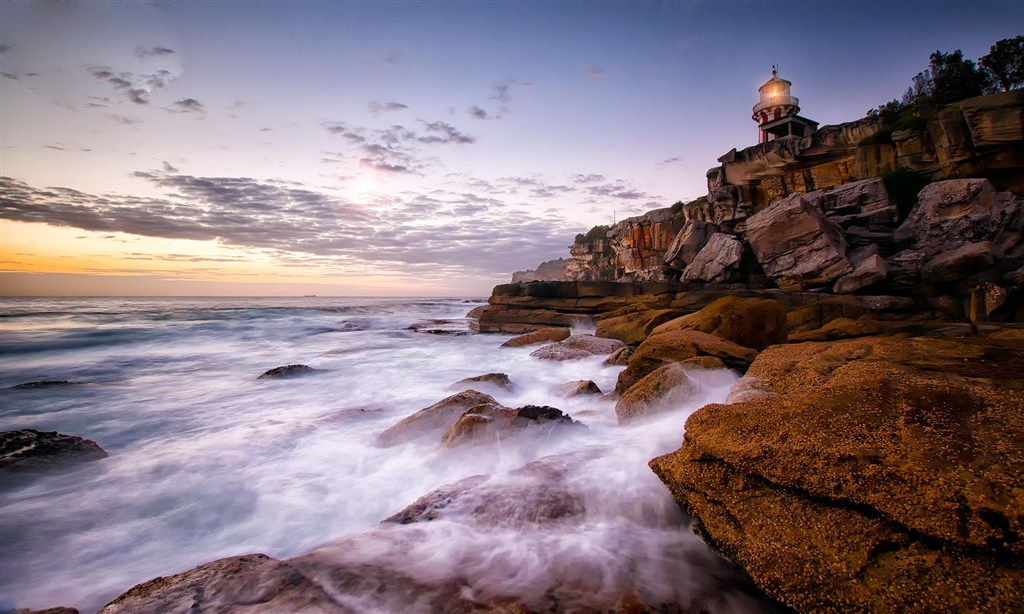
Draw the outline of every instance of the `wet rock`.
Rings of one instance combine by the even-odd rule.
[[[799,611],[933,612],[938,611],[1011,611],[1024,603],[1024,481],[1024,348],[1010,340],[879,337],[835,342],[780,345],[764,350],[748,373],[769,382],[775,396],[726,405],[709,405],[695,412],[686,423],[683,448],[652,460],[651,467],[695,520],[695,530],[750,573],[762,590]]]
[[[436,435],[446,431],[467,411],[475,406],[487,403],[497,403],[492,396],[472,390],[468,390],[450,396],[409,416],[382,432],[377,439],[380,446],[388,447],[430,435]]]
[[[603,362],[604,365],[609,366],[624,366],[628,364],[628,360],[634,351],[633,348],[627,346],[618,349],[612,352]]]
[[[488,374],[466,378],[457,382],[448,388],[451,390],[464,390],[474,388],[480,385],[493,387],[508,391],[514,390],[515,386],[506,373],[490,373]]]
[[[271,378],[287,378],[314,374],[323,371],[301,364],[294,364],[284,366],[276,367],[265,372],[256,379]]]
[[[620,424],[644,415],[677,408],[690,399],[697,391],[697,384],[690,379],[684,366],[679,363],[671,363],[658,368],[635,383],[624,392],[616,405],[615,410]]]
[[[562,361],[578,359],[596,355],[606,355],[624,346],[623,342],[617,340],[600,338],[592,335],[582,334],[584,335],[573,335],[562,341],[539,348],[529,355],[538,359]]]
[[[496,443],[512,435],[533,427],[537,433],[548,434],[553,428],[579,424],[559,410],[553,407],[528,405],[517,409],[508,408],[496,403],[483,403],[465,412],[447,431],[442,438],[442,444],[446,447],[455,447],[467,444],[477,444]]]
[[[596,383],[590,380],[577,380],[579,381],[570,382],[558,387],[555,393],[564,398],[570,398],[578,396],[591,395],[600,395],[602,392]]]
[[[694,330],[714,335],[745,347],[760,349],[776,343],[785,343],[787,336],[787,319],[785,307],[781,302],[772,299],[740,298],[730,296],[719,299],[695,313],[672,320],[653,329],[652,336],[680,330]]]
[[[466,319],[434,319],[412,324],[407,329],[415,332],[438,335],[457,336],[461,336],[471,334]]]
[[[722,233],[713,234],[705,245],[683,272],[681,279],[684,282],[724,283],[732,280],[738,273],[744,250],[743,244],[734,236]]]
[[[53,608],[49,608],[44,610],[32,610],[20,608],[10,611],[10,614],[80,614],[78,609],[67,607],[57,607]]]
[[[38,381],[33,381],[11,386],[10,389],[15,389],[19,390],[28,389],[43,389],[82,385],[82,382],[74,382],[66,380],[42,380]]]
[[[599,319],[596,328],[596,337],[615,339],[627,344],[636,344],[642,341],[658,326],[680,315],[679,310],[671,309],[657,309],[653,310],[642,310],[616,316]]]
[[[676,330],[653,335],[643,342],[630,357],[626,369],[619,374],[616,386],[616,392],[621,395],[639,380],[661,366],[701,356],[710,356],[718,358],[728,367],[743,370],[747,368],[757,354],[755,350],[741,346],[716,336],[694,330]]]
[[[560,327],[558,328],[545,328],[531,332],[526,333],[510,339],[501,345],[501,347],[522,347],[532,345],[562,341],[570,336],[571,332],[569,328]]]
[[[738,403],[755,400],[755,399],[778,396],[771,389],[771,383],[758,377],[748,375],[743,377],[736,381],[730,389],[725,402],[727,404]]]
[[[861,317],[865,312],[863,307],[854,297],[832,297],[788,310],[786,314],[789,333],[793,333],[819,329],[830,321],[840,317],[854,319]]]
[[[840,277],[850,272],[852,267],[846,257],[847,246],[840,227],[825,216],[818,206],[798,194],[794,194],[748,218],[746,228],[747,238],[766,274],[783,289],[798,290],[831,285]]]
[[[96,442],[81,437],[68,435],[56,432],[42,432],[32,429],[0,432],[0,469],[4,472],[34,472],[65,468],[69,466],[104,458],[109,455]]]
[[[121,595],[102,609],[99,614],[159,614],[173,612],[216,612],[220,613],[249,612],[267,614],[278,612],[300,612],[314,614],[349,614],[357,611],[340,605],[328,596],[320,586],[312,582],[290,564],[262,554],[249,554],[220,559],[172,576],[156,578],[138,585]]]
[[[722,369],[726,367],[723,361],[719,358],[712,356],[699,356],[680,361],[680,364],[699,369]]]
[[[472,309],[467,313],[465,317],[471,319],[478,320],[486,307],[486,305],[482,305]]]

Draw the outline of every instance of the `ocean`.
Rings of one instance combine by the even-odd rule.
[[[96,440],[110,456],[68,471],[0,481],[0,609],[72,606],[91,613],[137,583],[226,556],[260,552],[283,559],[356,538],[367,561],[419,578],[460,578],[481,595],[496,590],[531,598],[560,583],[593,576],[602,592],[633,591],[645,599],[720,612],[760,611],[760,601],[734,585],[737,577],[689,530],[688,521],[646,462],[681,445],[685,417],[707,402],[721,402],[738,376],[729,370],[701,371],[699,394],[684,406],[628,426],[618,426],[613,401],[591,396],[562,399],[553,391],[564,383],[587,378],[609,393],[622,367],[604,366],[602,356],[562,363],[530,358],[531,348],[499,348],[510,335],[470,333],[466,315],[481,299],[305,298],[3,298],[0,306],[0,428],[63,432]],[[570,523],[480,526],[469,511],[436,522],[389,526],[388,531],[417,531],[415,545],[400,552],[368,546],[384,532],[379,523],[438,487],[481,474],[499,488],[521,467],[540,458],[562,463],[586,510]],[[405,416],[449,396],[454,381],[491,372],[507,372],[516,390],[479,388],[510,408],[528,404],[556,406],[588,427],[542,437],[514,437],[495,444],[448,449],[432,438],[383,449],[376,444],[379,433]],[[298,362],[322,371],[296,379],[257,379],[265,370]],[[39,389],[10,389],[12,385],[41,380],[69,380],[76,385]],[[355,596],[364,612],[388,610],[373,595]]]

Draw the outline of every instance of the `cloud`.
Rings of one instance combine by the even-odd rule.
[[[66,151],[65,147],[61,146],[51,145],[46,145],[45,148],[50,149],[61,151]]]
[[[424,136],[417,137],[417,141],[425,143],[447,143],[468,144],[476,142],[475,137],[464,134],[451,125],[441,121],[433,122],[422,122],[425,129],[429,134]]]
[[[587,76],[593,79],[603,79],[607,74],[607,70],[602,67],[590,67],[586,72]]]
[[[135,57],[141,60],[147,59],[151,57],[170,55],[175,53],[175,51],[166,47],[158,46],[149,47],[137,46],[134,53]]]
[[[562,256],[575,228],[553,213],[539,215],[520,205],[490,197],[440,190],[382,198],[371,207],[290,182],[260,180],[242,177],[199,177],[167,171],[133,173],[165,191],[165,197],[147,198],[113,194],[96,195],[65,188],[35,188],[12,178],[0,177],[0,214],[4,219],[48,224],[98,232],[217,242],[230,247],[266,250],[280,262],[307,263],[318,259],[336,269],[403,275],[413,268],[418,276],[496,275],[536,265],[537,261]]]
[[[110,114],[109,117],[114,120],[125,125],[131,126],[135,126],[142,123],[140,119],[125,116],[116,114]]]
[[[5,53],[6,53],[12,50],[12,47],[8,45],[4,44],[0,44],[0,54]]]
[[[665,165],[669,165],[685,161],[683,157],[672,157],[661,161],[656,164],[660,166]]]
[[[388,52],[384,55],[383,59],[386,63],[394,65],[400,64],[403,58],[403,53],[400,51],[394,50]]]
[[[490,118],[486,110],[476,105],[472,105],[474,106],[469,107],[468,111],[470,115],[478,119],[485,120]]]
[[[167,161],[163,161],[163,170],[168,173],[176,173],[180,170],[174,166]]]
[[[108,66],[91,66],[86,69],[97,80],[110,84],[117,90],[122,92],[133,102],[137,104],[148,104],[151,93],[168,85],[176,79],[175,75],[169,71],[162,69],[152,73],[138,74],[128,71],[122,71],[116,72]]]
[[[172,105],[181,111],[179,112],[196,112],[201,113],[205,111],[205,108],[203,104],[194,98],[187,98],[177,101]]]
[[[19,77],[15,74],[6,72],[0,72],[0,76],[1,75],[5,78],[12,80],[17,80],[18,78]]]
[[[368,109],[370,113],[376,116],[384,112],[401,111],[409,108],[408,105],[394,101],[385,102],[371,101],[368,105]]]
[[[600,174],[576,174],[571,177],[571,180],[575,183],[596,183],[601,182],[605,180],[605,176]]]

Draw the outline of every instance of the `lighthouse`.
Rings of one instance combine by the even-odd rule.
[[[759,144],[779,138],[808,136],[817,130],[818,123],[798,115],[800,110],[799,99],[791,95],[791,82],[778,77],[777,67],[773,66],[772,77],[759,88],[760,100],[753,108],[752,118],[759,126]]]

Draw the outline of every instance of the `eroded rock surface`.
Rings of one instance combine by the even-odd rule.
[[[0,432],[0,472],[34,472],[65,468],[81,463],[105,458],[109,455],[94,441],[80,437],[54,432],[41,432],[33,429]]]
[[[430,435],[439,436],[452,426],[462,414],[476,406],[487,403],[496,403],[495,399],[489,395],[472,390],[467,390],[450,396],[403,419],[380,434],[378,438],[379,445],[388,447]]]
[[[613,339],[600,338],[593,335],[583,334],[579,335],[573,335],[560,342],[544,346],[534,351],[530,355],[538,359],[559,361],[572,360],[598,355],[607,355],[624,346],[623,342]]]
[[[695,517],[695,529],[749,572],[766,592],[800,611],[992,611],[1011,611],[1024,603],[1024,430],[1024,348],[1010,340],[880,337],[855,340],[773,346],[762,353],[747,372],[770,383],[771,396],[727,405],[709,405],[689,417],[683,447],[650,463],[683,507]]]

